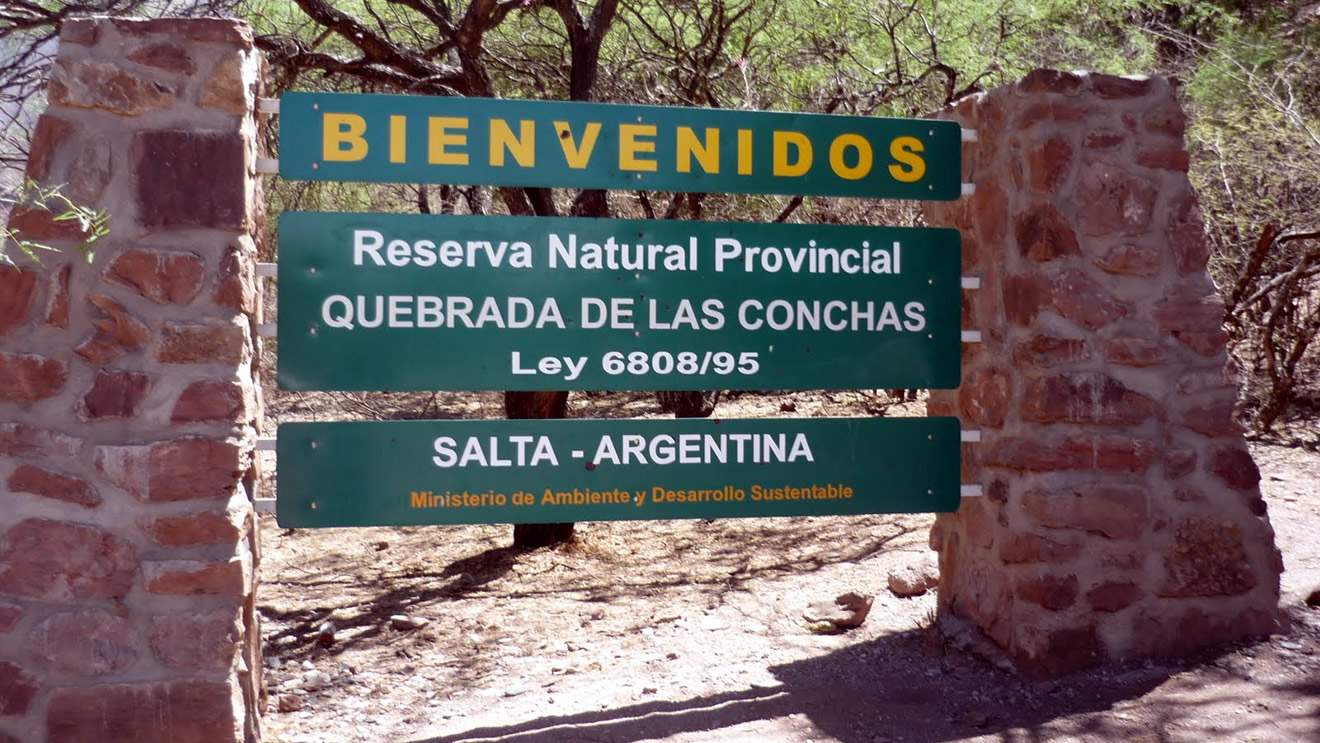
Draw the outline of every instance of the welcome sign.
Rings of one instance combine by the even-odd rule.
[[[287,178],[310,180],[468,184],[700,192],[796,194],[932,200],[959,199],[961,130],[957,122],[757,111],[450,97],[292,92],[281,97],[280,172]]]

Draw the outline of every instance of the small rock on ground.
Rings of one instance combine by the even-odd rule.
[[[429,624],[429,620],[422,617],[411,617],[404,615],[394,615],[390,617],[390,624],[394,629],[404,631],[419,629]]]
[[[809,628],[814,632],[825,632],[840,631],[858,627],[865,621],[873,602],[873,597],[852,592],[848,592],[837,597],[833,602],[823,601],[814,603],[803,612],[803,617],[807,620]]]
[[[929,590],[938,586],[939,578],[938,565],[934,559],[929,557],[925,557],[918,562],[900,567],[891,571],[888,577],[888,587],[895,596],[902,598],[907,598],[923,595]]]

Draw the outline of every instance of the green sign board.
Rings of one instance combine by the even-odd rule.
[[[698,192],[795,194],[955,201],[961,194],[961,129],[952,121],[586,103],[450,97],[296,92],[283,95],[280,104],[280,172],[285,178],[309,180],[468,184]]]
[[[956,418],[825,418],[730,420],[511,420],[282,423],[278,439],[279,483],[276,515],[282,527],[315,527],[552,522],[954,511],[959,505],[960,426]]]
[[[281,388],[299,390],[816,389],[953,388],[960,380],[960,242],[957,230],[850,226],[459,216],[285,212],[280,218],[278,377]]]

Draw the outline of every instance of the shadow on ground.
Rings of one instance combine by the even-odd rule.
[[[719,521],[703,526],[703,534],[712,544],[701,557],[702,566],[711,569],[709,574],[648,573],[637,567],[628,579],[597,577],[590,570],[573,572],[573,582],[559,583],[547,575],[532,583],[506,579],[522,557],[542,553],[517,547],[492,547],[450,563],[442,569],[419,570],[412,566],[383,574],[370,586],[357,586],[349,576],[326,577],[319,571],[283,581],[306,592],[333,595],[341,601],[281,611],[267,604],[257,607],[267,621],[284,626],[266,639],[280,645],[282,658],[305,658],[319,651],[317,641],[320,625],[332,617],[341,637],[328,652],[336,655],[379,639],[392,615],[426,613],[443,604],[477,596],[514,599],[558,594],[592,602],[624,601],[637,596],[662,596],[673,590],[702,589],[714,595],[746,590],[757,580],[782,574],[809,573],[834,564],[859,562],[892,547],[895,542],[912,537],[921,527],[913,523],[895,523],[884,533],[864,538],[848,537],[849,521],[825,522],[819,529],[803,530],[804,516],[780,520],[753,530]],[[677,555],[682,553],[686,543],[679,541],[668,545]],[[772,556],[752,565],[747,554]]]
[[[780,684],[677,701],[647,702],[610,710],[541,718],[416,740],[412,743],[590,743],[625,743],[678,736],[685,740],[759,740],[770,736],[755,724],[790,717],[783,727],[798,728],[792,740],[814,740],[827,736],[843,743],[977,741],[1012,743],[1045,743],[1049,741],[1121,741],[1125,743],[1162,743],[1176,741],[1320,740],[1320,681],[1300,679],[1250,683],[1252,674],[1233,669],[1234,648],[1198,659],[1205,665],[1194,675],[1179,676],[1190,664],[1148,664],[1086,673],[1051,681],[1031,681],[943,649],[931,631],[913,630],[886,636],[826,655],[771,668]],[[1265,689],[1272,700],[1292,700],[1264,716],[1222,714],[1223,709],[1257,705],[1252,689]],[[1306,731],[1299,737],[1278,738],[1281,728]],[[1222,712],[1206,715],[1212,705]]]

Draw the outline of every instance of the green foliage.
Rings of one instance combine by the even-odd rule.
[[[780,0],[624,0],[602,33],[590,96],[608,102],[919,117],[972,93],[1014,81],[1034,68],[1083,69],[1115,74],[1172,74],[1182,79],[1194,184],[1201,196],[1215,277],[1230,296],[1235,350],[1247,368],[1258,410],[1278,409],[1277,401],[1306,387],[1307,369],[1320,367],[1308,345],[1320,269],[1316,233],[1320,233],[1320,75],[1320,19],[1311,0],[1221,0],[1178,4],[1148,0]],[[334,0],[333,6],[427,69],[442,69],[444,82],[430,92],[565,100],[584,71],[573,67],[583,22],[611,0],[528,0],[487,4],[466,0]],[[341,27],[321,25],[301,9],[322,0],[246,0],[242,6],[276,65],[272,94],[291,88],[411,93],[434,82],[401,66]],[[919,218],[915,206],[866,200],[639,192],[612,193],[607,210],[617,217],[805,221],[829,223],[912,223]],[[276,180],[269,189],[274,207],[386,211],[513,211],[528,198],[511,190],[437,185],[288,184]],[[501,9],[478,33],[479,46],[461,55],[458,28],[480,7]],[[537,207],[564,214],[577,207],[582,196],[560,189]],[[478,89],[457,90],[477,79]]]
[[[1191,175],[1206,213],[1213,272],[1228,301],[1231,348],[1246,372],[1246,390],[1255,428],[1266,433],[1300,399],[1320,400],[1320,354],[1314,342],[1320,327],[1320,86],[1313,72],[1320,67],[1320,23],[1294,24],[1286,3],[1260,9],[1248,16],[1219,19],[1210,38],[1172,35],[1175,40],[1196,52],[1194,65],[1186,71],[1188,101],[1193,119],[1187,135],[1194,165]]]
[[[61,193],[59,186],[43,186],[27,178],[17,196],[0,196],[0,203],[16,208],[35,209],[52,213],[54,222],[75,222],[86,237],[78,247],[89,264],[94,257],[93,245],[108,233],[109,216],[104,209],[95,210],[88,207],[77,205]],[[43,243],[29,239],[8,227],[0,227],[0,263],[13,265],[13,258],[7,254],[6,249],[11,242],[25,255],[35,262],[40,262],[38,251],[53,251],[58,250]]]

